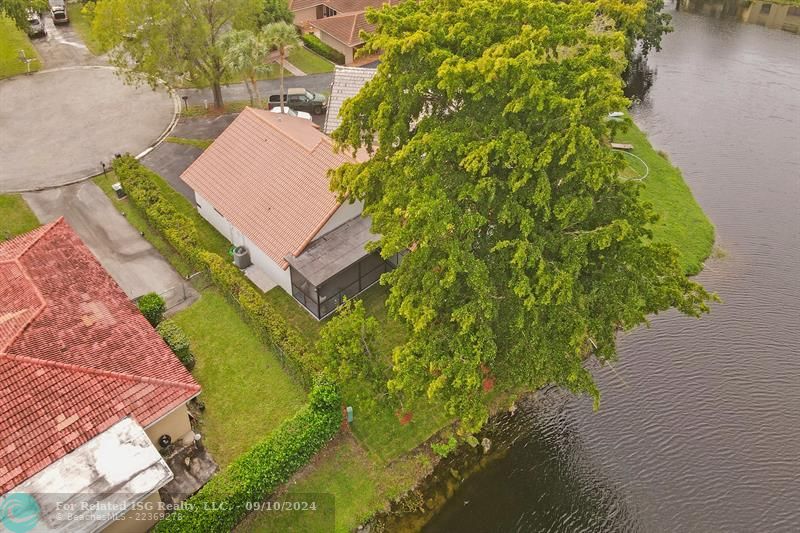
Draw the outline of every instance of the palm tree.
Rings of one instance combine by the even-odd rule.
[[[249,94],[251,106],[259,107],[261,103],[257,82],[259,75],[272,67],[265,61],[271,47],[262,34],[257,34],[247,30],[234,30],[224,36],[222,44],[224,62],[229,69],[242,75]]]
[[[265,42],[269,44],[271,49],[277,50],[279,55],[280,75],[280,101],[281,113],[284,113],[284,61],[289,50],[293,47],[299,45],[299,38],[296,30],[293,25],[283,21],[279,21],[267,25],[263,28],[262,32]]]

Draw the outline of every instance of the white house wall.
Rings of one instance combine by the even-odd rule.
[[[331,36],[327,33],[318,29],[316,29],[314,33],[322,42],[330,46],[343,54],[345,58],[345,64],[348,65],[353,62],[353,48],[339,41]]]
[[[291,282],[289,270],[285,270],[268,256],[217,211],[213,207],[210,203],[195,191],[195,199],[199,213],[204,218],[234,245],[243,246],[248,249],[253,264],[260,269],[277,284],[283,288],[287,293],[291,294]]]
[[[352,203],[345,203],[341,205],[319,232],[315,238],[317,238],[331,231],[351,219],[361,214],[363,210],[363,202],[359,200]]]

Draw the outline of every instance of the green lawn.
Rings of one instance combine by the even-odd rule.
[[[0,242],[31,230],[39,226],[39,221],[24,200],[20,194],[6,194],[0,196]]]
[[[166,143],[167,142],[186,145],[193,146],[201,150],[204,150],[213,143],[214,139],[199,139],[176,137],[170,136],[165,139]]]
[[[288,492],[273,499],[299,501],[320,494],[327,495],[321,501],[329,501],[332,495],[335,508],[335,531],[344,533],[351,531],[391,500],[412,487],[416,480],[426,470],[426,458],[422,456],[409,456],[395,463],[389,468],[376,465],[360,447],[357,441],[346,433],[341,435],[325,449],[287,485]],[[324,516],[296,512],[280,513],[265,512],[252,512],[236,530],[242,532],[281,532],[326,533],[330,532],[330,521],[326,521]]]
[[[69,11],[70,23],[79,35],[84,43],[92,54],[99,55],[105,52],[98,40],[94,37],[91,30],[92,18],[81,10],[82,5],[73,5]]]
[[[31,63],[31,71],[39,70],[42,66],[41,59],[25,33],[17,28],[12,20],[0,14],[0,79],[26,73],[26,65],[19,60],[18,50],[22,49],[28,58],[36,58],[37,60]]]
[[[688,274],[696,274],[701,270],[703,261],[710,255],[714,243],[715,233],[713,226],[694,198],[680,171],[652,147],[644,133],[634,125],[627,132],[617,135],[615,141],[633,144],[634,148],[632,152],[646,162],[650,169],[650,174],[643,180],[642,198],[652,204],[660,219],[653,228],[655,240],[672,243],[680,251],[680,262]],[[642,163],[625,156],[638,174]]]
[[[116,209],[127,217],[130,223],[138,230],[143,233],[145,238],[169,261],[178,272],[185,276],[190,274],[194,271],[191,265],[182,257],[173,248],[155,229],[150,226],[145,217],[128,199],[119,200],[110,186],[118,180],[113,172],[108,172],[105,176],[101,174],[94,178],[95,183],[108,195]],[[159,177],[155,181],[164,194],[180,212],[193,220],[197,229],[202,245],[207,249],[226,257],[231,244],[218,231],[199,215],[195,207],[179,193],[174,190],[163,178]]]
[[[310,74],[332,72],[334,69],[334,64],[326,59],[318,55],[305,47],[296,47],[290,51],[287,60],[305,73]]]
[[[209,117],[218,116],[222,114],[235,113],[239,113],[246,107],[250,105],[250,101],[235,101],[229,102],[225,101],[222,111],[210,105],[207,109],[204,105],[191,105],[186,108],[182,108],[180,116],[184,118]]]
[[[205,410],[202,414],[200,431],[215,460],[223,466],[261,440],[287,418],[293,415],[306,401],[305,393],[283,370],[274,352],[262,343],[229,302],[215,290],[203,291],[201,299],[172,318],[187,332],[197,363],[192,373],[203,388],[200,400],[205,403]]]

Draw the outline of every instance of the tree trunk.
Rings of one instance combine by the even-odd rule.
[[[285,49],[281,46],[279,50],[279,54],[280,60],[279,59],[280,77],[280,100],[281,114],[285,113],[284,106],[284,69],[283,71]]]
[[[212,82],[211,86],[213,94],[214,102],[214,106],[218,108],[218,109],[222,109],[224,105],[220,81],[216,80]]]
[[[257,76],[253,75],[251,79],[252,87],[252,94],[255,100],[255,107],[261,108],[262,104],[259,90],[257,84],[258,83]]]
[[[251,79],[247,77],[246,77],[242,79],[247,90],[249,97],[250,105],[251,107],[255,107],[253,90],[251,87]]]

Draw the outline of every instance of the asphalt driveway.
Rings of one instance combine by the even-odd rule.
[[[23,194],[24,198],[41,222],[46,223],[63,216],[129,297],[134,298],[150,292],[164,293],[169,307],[181,304],[185,305],[197,298],[197,293],[115,208],[104,192],[91,181],[84,182],[48,190]]]

